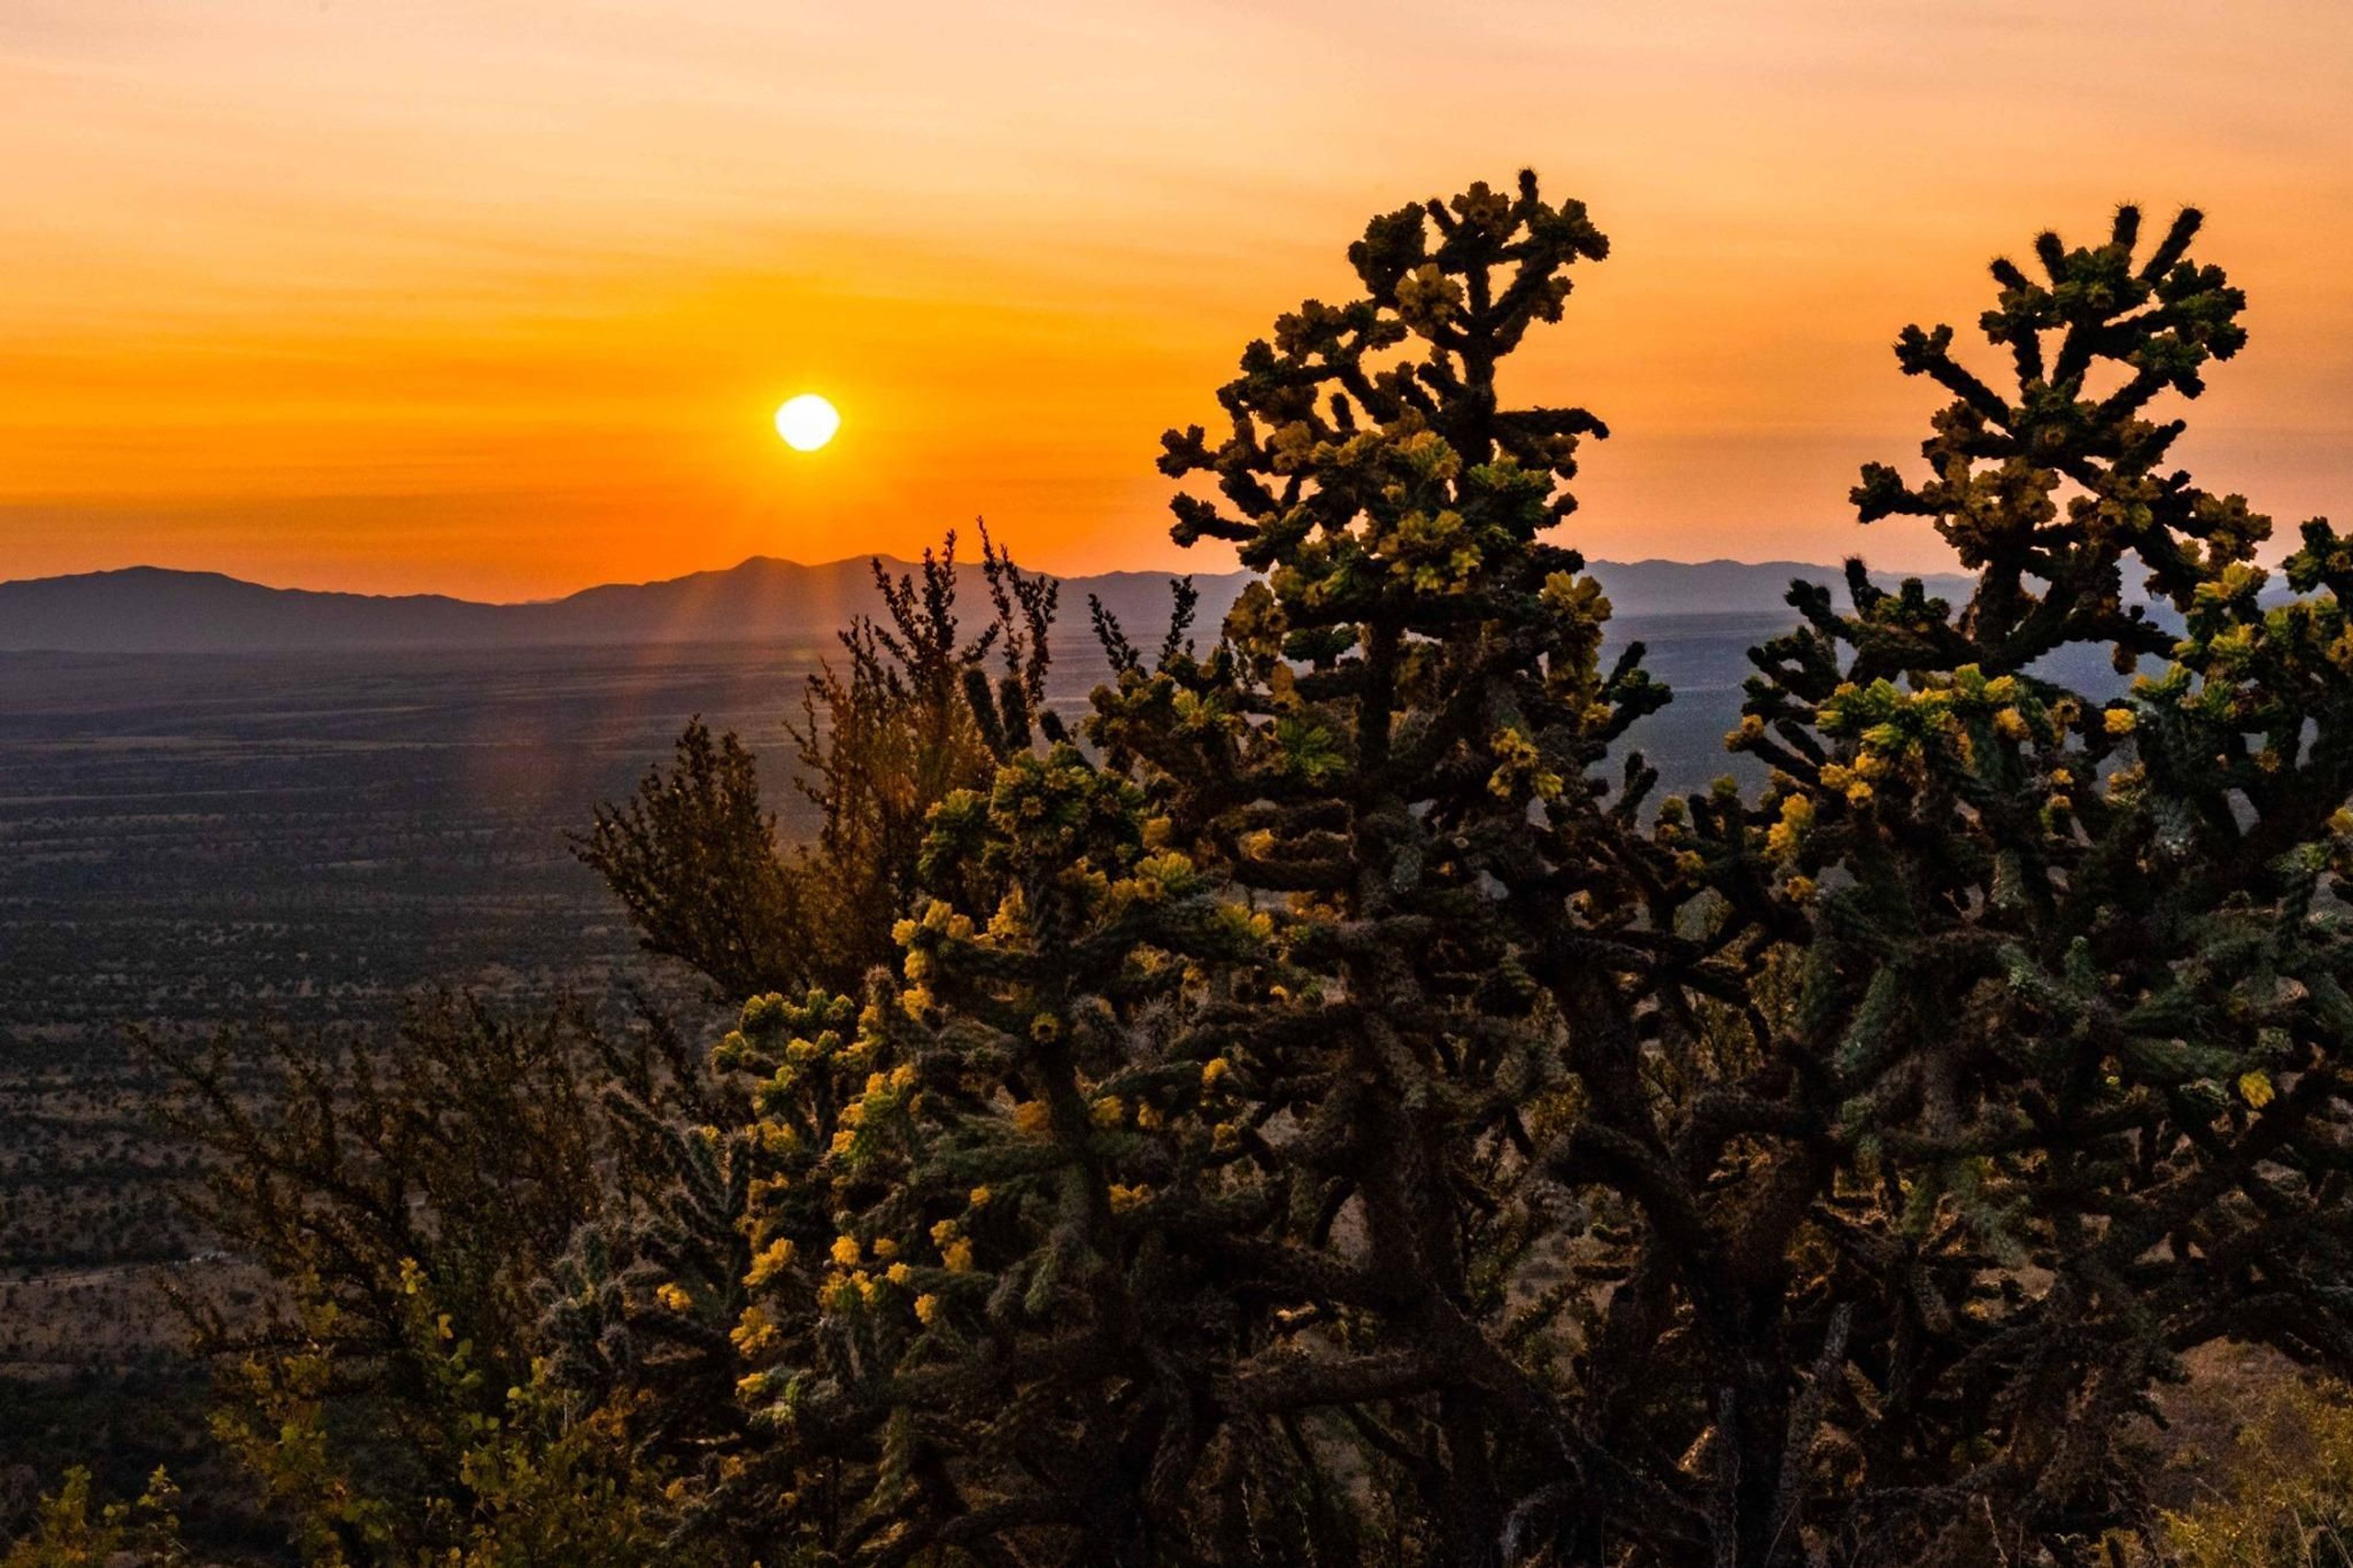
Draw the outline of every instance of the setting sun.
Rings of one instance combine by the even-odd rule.
[[[833,438],[841,425],[840,414],[828,399],[816,394],[803,394],[790,398],[777,409],[775,418],[776,429],[786,444],[797,451],[809,452],[823,447]]]

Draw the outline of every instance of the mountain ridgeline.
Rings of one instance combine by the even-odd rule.
[[[754,556],[733,567],[641,584],[607,584],[543,603],[494,604],[435,595],[385,596],[269,587],[216,574],[146,567],[0,584],[0,650],[111,653],[290,651],[816,641],[826,639],[855,616],[881,609],[866,557],[813,565]],[[1621,618],[1693,616],[1789,617],[1784,596],[1793,577],[1841,585],[1836,568],[1794,563],[1649,561],[1593,564]],[[1063,633],[1082,633],[1090,595],[1133,629],[1152,633],[1166,622],[1169,574],[1121,572],[1062,580]],[[1248,573],[1198,574],[1201,626],[1212,631],[1250,577]],[[1966,596],[1966,579],[1937,577],[1926,584],[1934,594]],[[881,563],[895,574],[913,568],[888,557]]]

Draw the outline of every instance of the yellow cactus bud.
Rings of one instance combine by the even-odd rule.
[[[778,1238],[754,1257],[751,1269],[745,1278],[745,1285],[755,1288],[765,1284],[791,1266],[796,1255],[795,1243],[789,1238]]]
[[[738,1354],[745,1359],[752,1359],[773,1348],[780,1338],[775,1324],[761,1307],[755,1304],[745,1309],[730,1336]]]

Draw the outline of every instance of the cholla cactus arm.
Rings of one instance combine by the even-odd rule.
[[[1999,301],[1978,322],[1989,341],[2011,353],[2016,390],[2002,395],[1955,360],[1952,328],[1905,328],[1895,349],[1905,374],[1925,374],[1955,395],[1922,448],[1932,476],[1915,488],[1885,465],[1867,465],[1853,497],[1864,522],[1904,513],[1929,518],[1981,583],[1961,625],[1989,672],[2015,672],[2063,642],[2110,641],[2128,654],[2161,654],[2169,641],[2158,626],[2123,602],[2118,563],[2129,554],[2148,567],[2150,586],[2183,610],[2203,570],[2245,555],[2263,535],[2242,504],[2210,497],[2183,473],[2159,471],[2183,425],[2142,416],[2159,395],[2200,395],[2207,363],[2232,358],[2244,342],[2243,297],[2217,269],[2183,259],[2203,219],[2189,210],[2138,265],[2139,212],[2122,207],[2105,245],[2071,250],[2048,233],[2035,243],[2040,280],[2006,259],[1993,264]]]

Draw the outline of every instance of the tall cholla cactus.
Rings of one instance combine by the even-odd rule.
[[[1233,426],[1214,447],[1198,428],[1167,437],[1165,472],[1213,475],[1221,500],[1179,498],[1177,538],[1225,537],[1266,580],[1246,591],[1206,664],[1177,655],[1149,673],[1134,660],[1097,700],[1093,736],[1147,784],[1176,842],[1271,926],[1268,959],[1204,983],[1201,1033],[1241,1101],[1230,1182],[1265,1196],[1266,1216],[1233,1283],[1266,1305],[1228,1374],[1299,1439],[1317,1488],[1374,1495],[1380,1531],[1418,1560],[1482,1563],[1504,1552],[1515,1508],[1592,1464],[1583,1436],[1561,1419],[1571,1319],[1588,1304],[1570,1250],[1588,1213],[1562,1197],[1563,1128],[1585,1101],[1640,1101],[1633,995],[1621,980],[1651,965],[1672,917],[1676,857],[1630,831],[1651,773],[1630,757],[1614,791],[1593,771],[1628,725],[1666,700],[1630,649],[1609,667],[1599,659],[1608,605],[1575,552],[1543,537],[1571,512],[1577,446],[1603,426],[1584,410],[1504,407],[1496,369],[1533,326],[1561,316],[1571,267],[1607,249],[1579,204],[1547,205],[1526,174],[1511,196],[1485,188],[1377,219],[1350,254],[1366,297],[1285,316],[1219,395]],[[1573,1009],[1606,1021],[1575,1039],[1561,1026]]]
[[[648,1416],[706,1457],[699,1506],[766,1563],[1521,1564],[2076,1561],[2148,1520],[2118,1439],[2190,1345],[2237,1333],[2348,1370],[2347,946],[2328,886],[2353,867],[2351,547],[2313,523],[2279,605],[2249,558],[2265,520],[2158,467],[2179,427],[2150,416],[2242,344],[2237,292],[2187,258],[2192,218],[2140,260],[2133,214],[2095,250],[2039,245],[2043,282],[2003,263],[1987,331],[2016,372],[2007,396],[1956,361],[1949,330],[1905,334],[1901,363],[1948,388],[1921,484],[1867,469],[1862,512],[1930,517],[1980,575],[1961,609],[1850,573],[1853,608],[1794,589],[1804,626],[1762,648],[1738,746],[1772,767],[1769,786],[1644,807],[1651,771],[1611,752],[1666,693],[1601,645],[1608,604],[1554,529],[1590,415],[1503,405],[1496,367],[1605,247],[1579,206],[1547,205],[1531,178],[1377,218],[1352,253],[1364,296],[1286,315],[1219,395],[1232,427],[1167,437],[1179,540],[1228,539],[1259,574],[1205,651],[1178,620],[1149,659],[1097,608],[1113,669],[1075,744],[1013,683],[970,693],[998,772],[937,808],[897,972],[851,998],[756,999],[713,1057],[750,1109],[708,1153],[744,1194],[733,1238],[648,1247],[577,1290],[607,1365],[733,1363],[733,1423]],[[2078,647],[2171,661],[2126,697],[2098,700],[2058,684]],[[2137,562],[2162,607],[2127,602]]]
[[[2317,523],[2289,574],[2322,598],[2266,610],[2251,555],[2269,521],[2158,466],[2183,425],[2150,416],[2161,395],[2198,396],[2205,366],[2242,346],[2241,293],[2186,257],[2200,220],[2186,213],[2144,259],[2129,207],[2105,246],[2071,250],[2042,236],[2039,279],[1997,261],[1998,302],[1981,325],[2012,362],[2016,391],[2000,394],[1952,357],[1950,328],[1904,332],[1898,360],[1954,393],[1923,449],[1934,472],[1915,488],[1874,464],[1854,493],[1862,517],[1927,516],[1979,576],[1957,615],[1917,589],[1884,595],[1852,566],[1852,614],[1802,588],[1792,594],[1809,626],[1762,649],[1739,745],[1776,769],[1760,810],[1703,810],[1737,921],[1788,937],[1794,1000],[1758,1037],[1788,1131],[1746,1154],[1750,1246],[1773,1271],[1724,1354],[1782,1381],[1814,1359],[1789,1398],[1743,1390],[1725,1407],[1761,1481],[1739,1510],[1750,1554],[1782,1530],[1871,1561],[1927,1546],[1960,1561],[1994,1538],[2067,1554],[2145,1519],[2119,1436],[2189,1348],[2224,1334],[2267,1341],[2298,1356],[2348,1367],[2343,1081],[2352,1013],[2341,985],[2353,952],[2319,884],[2348,859],[2328,822],[2353,783],[2342,547]],[[2123,699],[2098,700],[2059,684],[2080,644],[2176,661]],[[2175,623],[2124,602],[2128,557]]]

